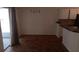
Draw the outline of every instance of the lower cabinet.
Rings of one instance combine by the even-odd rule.
[[[79,52],[79,33],[73,32],[68,30],[64,28],[63,29],[63,43],[66,48],[71,52]]]

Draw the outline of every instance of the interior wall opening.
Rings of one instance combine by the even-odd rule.
[[[1,26],[2,33],[3,43],[3,48],[5,49],[9,47],[10,45],[10,26],[9,13],[9,9],[7,8],[0,8],[0,14]]]

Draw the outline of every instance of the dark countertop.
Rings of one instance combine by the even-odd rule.
[[[62,27],[70,31],[74,32],[79,33],[79,27],[78,29],[75,25],[74,27],[74,23],[75,19],[60,19],[55,23],[57,23]]]

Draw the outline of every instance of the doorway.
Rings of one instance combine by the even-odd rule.
[[[0,14],[1,26],[2,35],[3,41],[3,46],[4,50],[8,48],[10,45],[10,28],[9,15],[9,9],[7,8],[0,8]]]

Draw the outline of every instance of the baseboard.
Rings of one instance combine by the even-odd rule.
[[[58,37],[55,35],[49,35],[37,34],[22,34],[18,37],[30,36],[55,36]]]

